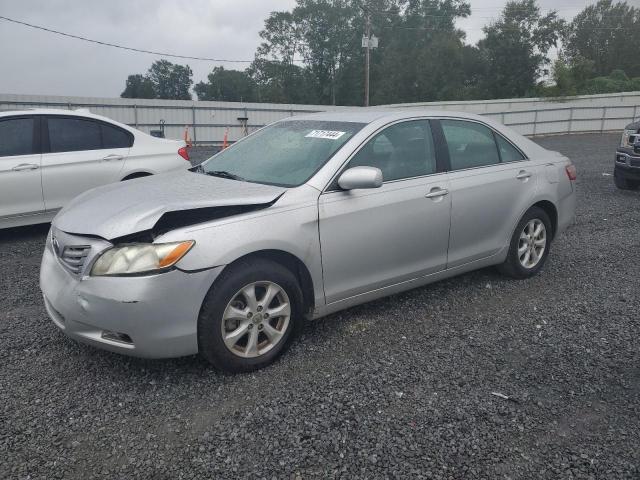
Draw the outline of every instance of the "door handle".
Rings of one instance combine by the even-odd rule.
[[[533,174],[529,172],[524,170],[521,170],[516,176],[517,179],[522,180],[530,178],[532,175]]]
[[[39,168],[39,165],[35,164],[28,163],[24,163],[13,167],[12,169],[13,171],[34,170]]]
[[[424,196],[427,198],[436,198],[445,196],[449,194],[449,191],[446,189],[442,189],[438,187],[434,187],[436,188],[431,189],[431,191]]]
[[[118,160],[122,160],[124,157],[120,155],[115,154],[111,154],[106,156],[101,160],[105,161]]]

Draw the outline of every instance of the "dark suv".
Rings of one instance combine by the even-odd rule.
[[[640,187],[640,121],[625,126],[620,145],[617,149],[615,156],[614,179],[615,184],[619,189],[630,190],[634,190]]]

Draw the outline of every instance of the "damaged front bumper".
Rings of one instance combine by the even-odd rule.
[[[196,272],[187,272],[177,269],[155,275],[122,277],[94,277],[74,274],[64,267],[48,241],[42,260],[40,282],[46,309],[53,322],[67,335],[76,340],[104,349],[128,355],[149,358],[168,358],[194,354],[198,353],[197,332],[197,320],[204,297],[223,267],[218,267]]]

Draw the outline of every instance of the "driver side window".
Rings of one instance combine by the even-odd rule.
[[[436,161],[429,120],[416,120],[395,124],[385,129],[367,142],[350,161],[348,167],[365,166],[378,167],[382,172],[384,182],[421,176],[436,173]]]

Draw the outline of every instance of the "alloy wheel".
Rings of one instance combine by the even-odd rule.
[[[547,239],[546,229],[544,223],[539,219],[535,218],[530,220],[524,227],[520,235],[518,247],[518,257],[521,264],[524,268],[531,269],[535,267],[541,260],[546,249]]]
[[[250,283],[238,291],[227,305],[223,314],[222,324],[222,338],[227,348],[237,356],[245,358],[255,358],[268,352],[281,341],[287,330],[291,315],[291,307],[289,299],[284,289],[275,283],[267,281]]]

